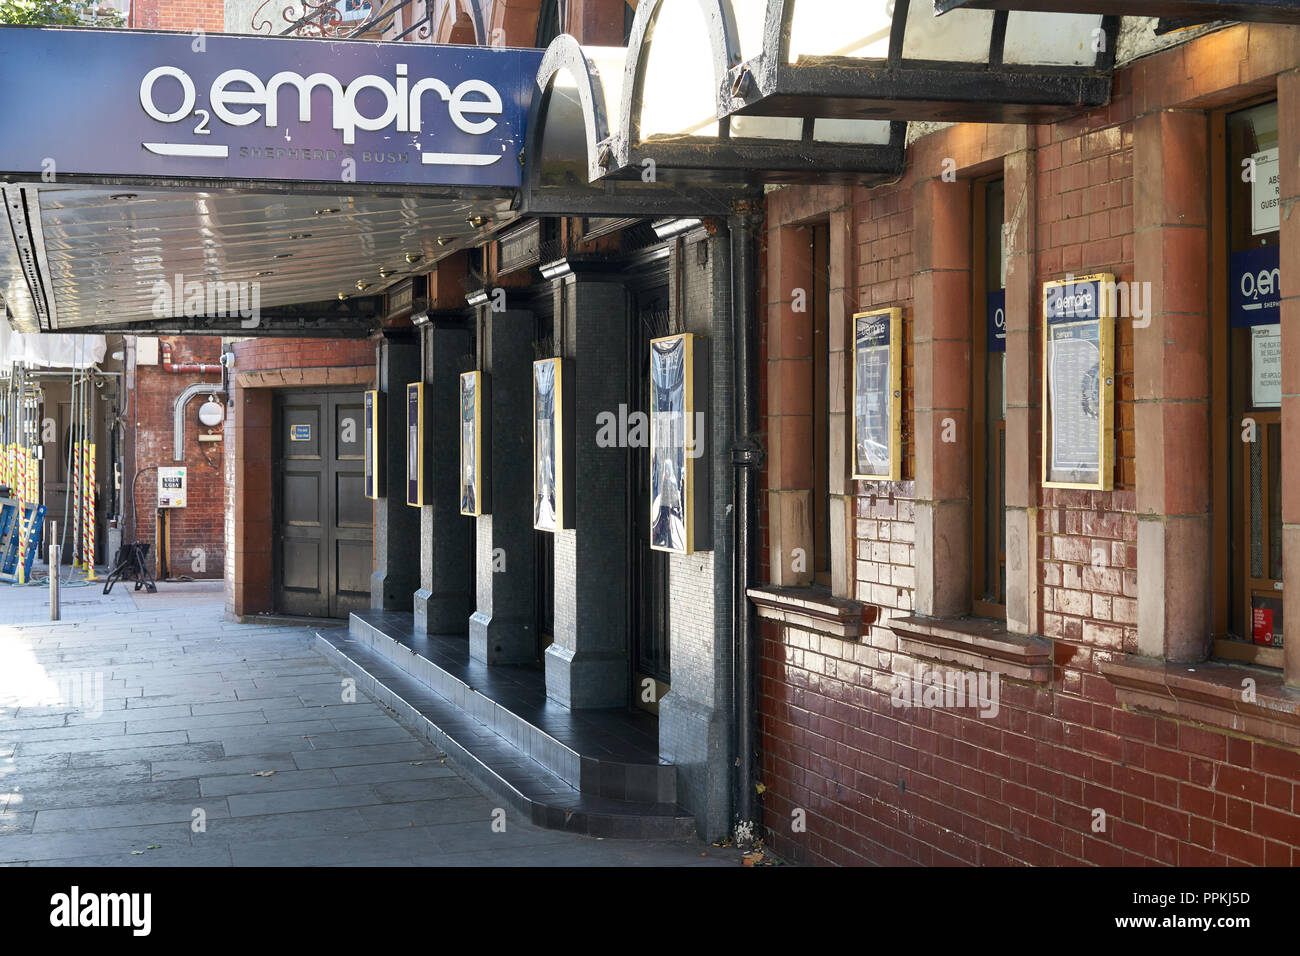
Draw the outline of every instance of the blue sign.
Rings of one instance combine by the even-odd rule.
[[[65,175],[511,187],[520,185],[525,122],[542,51],[425,44],[216,35],[202,36],[125,31],[2,27],[0,31],[0,85],[6,100],[0,115],[0,172],[44,176],[48,182]]]
[[[1070,281],[1065,284],[1052,286],[1045,291],[1045,315],[1049,323],[1070,322],[1100,318],[1100,305],[1103,292],[1101,281],[1094,279]]]
[[[1002,353],[1006,351],[1006,327],[1005,288],[987,293],[986,306],[987,336],[987,353]]]
[[[1229,307],[1230,321],[1233,328],[1278,323],[1280,319],[1280,261],[1279,246],[1273,245],[1234,253],[1230,256],[1229,281]]]
[[[310,424],[291,424],[290,437],[292,441],[311,441],[311,428]]]

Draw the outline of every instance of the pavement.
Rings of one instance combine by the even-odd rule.
[[[737,866],[740,853],[695,841],[604,840],[538,828],[461,772],[447,756],[400,725],[389,711],[359,690],[315,649],[312,628],[233,623],[223,619],[220,581],[160,585],[156,596],[123,588],[93,601],[98,589],[64,590],[62,623],[48,623],[48,606],[30,598],[39,588],[0,589],[0,866]]]

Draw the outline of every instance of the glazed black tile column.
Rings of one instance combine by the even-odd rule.
[[[488,379],[488,393],[483,412],[488,421],[484,442],[487,453],[483,480],[490,514],[460,519],[475,524],[475,542],[476,609],[469,619],[470,655],[489,664],[533,662],[537,656],[535,562],[535,547],[532,517],[532,377],[534,318],[532,311],[512,309],[493,311],[490,302],[476,304],[479,366]]]
[[[414,617],[417,633],[465,634],[473,608],[474,572],[474,521],[459,514],[458,477],[458,447],[459,375],[462,357],[473,354],[472,322],[456,312],[445,316],[424,314],[415,320],[420,332],[424,381],[426,385],[426,438],[435,452],[430,456],[427,503],[420,510],[419,588],[414,594]]]
[[[388,480],[385,497],[376,500],[374,533],[375,569],[371,576],[371,608],[378,610],[406,610],[410,605],[411,595],[418,588],[420,518],[418,510],[407,505],[401,478],[405,473],[405,394],[407,383],[419,381],[421,373],[419,345],[412,328],[384,329],[379,340],[377,377],[378,387],[386,396],[385,449]]]
[[[564,480],[573,483],[574,526],[555,532],[554,591],[554,640],[545,653],[547,695],[572,709],[626,706],[628,689],[627,616],[629,530],[626,517],[628,449],[597,446],[597,418],[603,411],[617,415],[620,403],[626,402],[629,378],[627,297],[622,285],[611,277],[570,275],[559,280],[561,301],[556,304],[557,352],[571,362],[574,408],[565,426],[575,428],[574,459]]]

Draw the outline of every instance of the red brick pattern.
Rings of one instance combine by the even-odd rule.
[[[134,516],[134,524],[125,528],[124,541],[149,542],[151,555],[156,559],[157,467],[186,466],[187,506],[170,509],[168,518],[169,574],[199,578],[222,577],[224,565],[223,531],[225,518],[221,442],[199,443],[198,434],[207,432],[196,417],[204,396],[192,397],[183,410],[185,433],[183,461],[174,460],[174,406],[177,396],[194,382],[220,384],[220,373],[201,374],[168,372],[161,364],[161,347],[159,365],[135,366],[130,413],[134,434],[123,490],[130,499],[134,488],[133,506],[127,513]],[[160,339],[170,345],[173,364],[218,364],[221,355],[220,337],[177,336]],[[113,555],[100,554],[100,561],[110,561]],[[222,434],[221,425],[213,431]]]
[[[1039,511],[1040,573],[1043,636],[1084,644],[1076,653],[1087,655],[1094,649],[1109,654],[1137,652],[1137,520],[1134,492],[1095,492],[1067,489],[1042,489],[1044,507]]]
[[[862,645],[778,627],[764,620],[761,647],[764,809],[768,844],[780,855],[806,863],[908,865],[1300,865],[1300,753],[1117,708],[1112,687],[1071,644],[1058,644],[1057,677],[1051,688],[1001,681],[997,716],[980,718],[977,710],[891,707],[892,665],[898,659],[880,628]],[[1094,809],[1105,811],[1105,832],[1093,832]],[[802,810],[806,830],[795,832],[796,810]]]
[[[187,32],[199,29],[209,32],[223,32],[225,28],[225,6],[223,0],[135,0],[132,6],[130,26],[140,29],[150,29]]]
[[[905,614],[913,611],[915,583],[915,543],[914,507],[910,482],[895,483],[857,481],[855,533],[855,597],[862,602]]]

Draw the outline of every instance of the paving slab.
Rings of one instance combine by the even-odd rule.
[[[133,595],[92,608],[88,602],[67,622],[0,625],[0,658],[22,660],[27,683],[0,674],[0,865],[116,867],[231,866],[581,866],[736,865],[736,858],[694,841],[603,840],[536,827],[457,768],[453,759],[408,731],[316,649],[310,628],[224,622],[217,589],[174,594],[145,607]],[[95,700],[59,697],[57,678],[67,686],[96,687]],[[11,620],[8,592],[0,589],[0,620]],[[198,808],[204,811],[201,827],[192,826]]]

